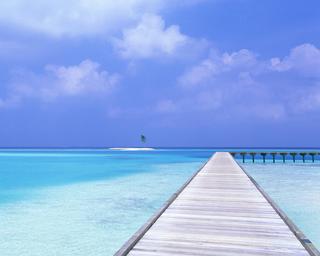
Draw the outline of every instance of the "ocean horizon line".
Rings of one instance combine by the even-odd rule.
[[[223,149],[228,150],[226,149],[234,150],[232,149],[241,150],[248,150],[257,149],[261,150],[264,149],[268,150],[273,149],[290,149],[288,150],[294,149],[292,150],[299,149],[316,149],[320,150],[320,146],[318,147],[308,147],[304,146],[290,147],[277,146],[273,147],[267,146],[269,147],[237,147],[239,146],[230,147],[226,146],[226,147],[221,146],[215,147],[216,146],[210,147],[206,146],[202,147],[184,146],[177,146],[173,147],[169,146],[168,147],[162,146],[159,147],[155,146],[148,146],[147,148],[160,149],[210,149],[214,150],[216,149],[218,150]],[[93,149],[110,150],[116,148],[146,148],[145,146],[127,146],[123,147],[117,146],[96,147],[86,146],[67,146],[45,147],[41,147],[43,146],[35,147],[27,147],[21,146],[23,147],[0,147],[0,150],[13,149],[46,149],[50,150],[63,149]]]

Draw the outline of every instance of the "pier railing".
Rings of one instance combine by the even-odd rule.
[[[257,159],[261,159],[264,164],[267,160],[271,160],[273,163],[281,161],[284,163],[288,160],[289,161],[295,162],[300,159],[303,163],[308,162],[313,162],[313,163],[318,160],[319,162],[320,158],[320,152],[313,152],[291,151],[286,152],[288,151],[273,152],[275,151],[265,152],[243,151],[241,152],[230,152],[230,153],[234,158],[238,158],[242,159],[242,162],[245,163],[246,161],[250,161],[254,163]]]

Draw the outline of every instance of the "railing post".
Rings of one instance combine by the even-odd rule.
[[[312,159],[313,164],[315,161],[315,157],[317,153],[316,152],[312,152],[308,154],[311,155]]]
[[[280,155],[282,156],[283,162],[284,164],[286,160],[285,158],[287,154],[286,152],[281,152]]]
[[[301,152],[300,154],[302,157],[303,163],[305,163],[305,159],[306,153],[305,152]]]
[[[255,157],[256,153],[254,152],[250,152],[250,154],[252,158],[252,162],[254,163],[255,161]]]
[[[263,152],[261,153],[260,153],[263,158],[263,163],[265,163],[267,153]]]
[[[290,152],[292,153],[288,153],[292,156],[293,160],[294,164],[296,160],[296,157],[297,153],[295,152]]]
[[[240,152],[240,154],[242,157],[242,162],[245,163],[245,157],[246,153],[244,152]]]

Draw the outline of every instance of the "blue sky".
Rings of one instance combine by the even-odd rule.
[[[206,0],[165,1],[161,0],[99,0],[65,1],[33,0],[13,0],[0,2],[0,146],[4,147],[133,146],[140,146],[139,137],[141,133],[146,135],[149,146],[218,146],[319,147],[317,135],[320,125],[320,4],[317,0],[300,1]]]

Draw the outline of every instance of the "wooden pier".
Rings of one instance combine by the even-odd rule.
[[[271,151],[250,151],[246,152],[242,151],[236,151],[234,152],[230,152],[233,157],[237,158],[237,156],[240,156],[242,160],[242,163],[246,163],[247,157],[252,160],[253,164],[255,162],[256,158],[257,157],[261,156],[262,160],[263,164],[264,163],[268,160],[268,156],[272,158],[272,163],[279,162],[278,156],[279,158],[279,155],[281,159],[284,164],[287,160],[291,160],[294,164],[299,158],[303,163],[312,161],[313,164],[316,160],[319,160],[320,152],[318,151],[281,151],[277,152]]]
[[[320,255],[312,244],[296,227],[263,191],[245,172],[236,162],[230,154],[221,152],[215,154],[167,203],[167,204],[154,215],[115,255],[148,256],[166,256],[197,255],[210,256],[217,255],[221,256],[260,255],[279,255],[283,256],[296,255]]]

